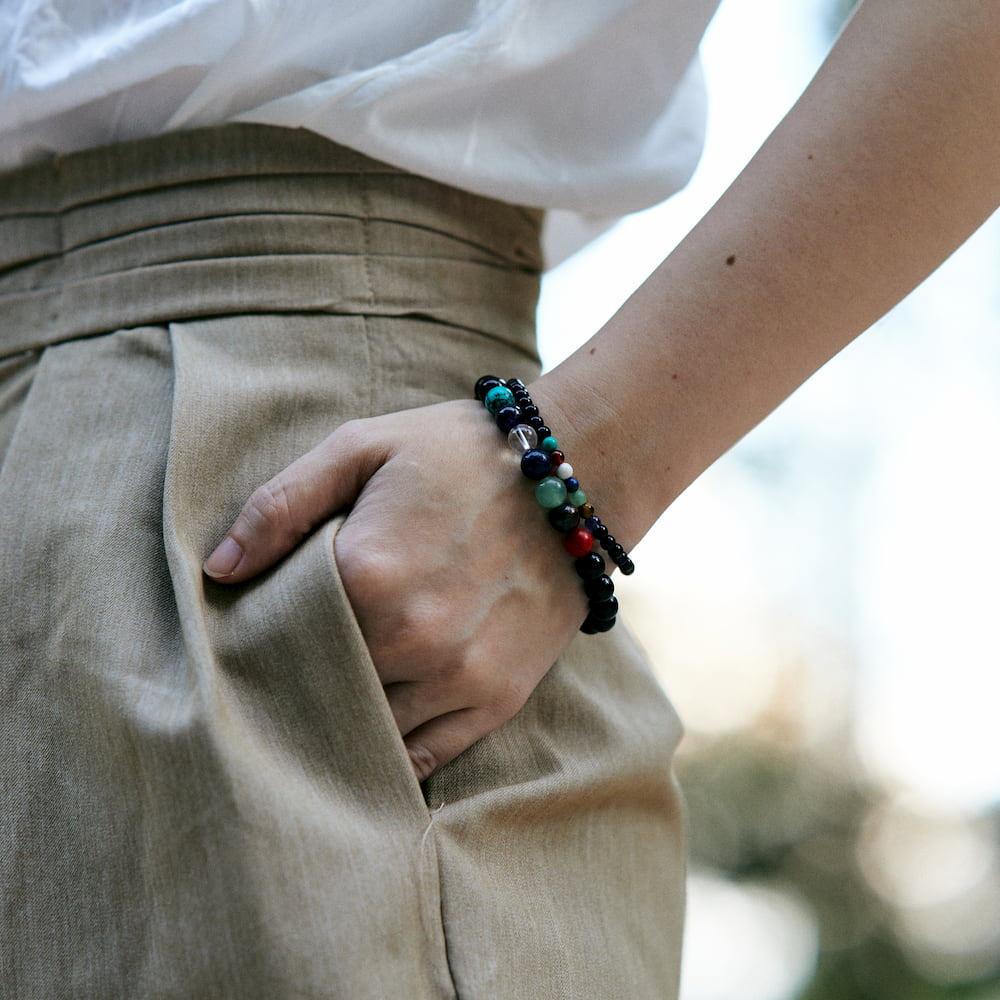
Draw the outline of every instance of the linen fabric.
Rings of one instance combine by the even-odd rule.
[[[199,568],[252,489],[348,419],[465,395],[481,371],[537,372],[531,315],[538,281],[538,214],[415,177],[301,131],[231,124],[77,153],[0,177],[0,881],[0,995],[11,1000],[105,997],[535,1000],[544,998],[670,998],[676,994],[684,874],[680,807],[670,769],[679,724],[625,630],[575,640],[516,717],[420,786],[416,781],[337,571],[333,540],[344,515],[334,518],[262,578],[232,589],[207,581]]]
[[[442,182],[516,203],[613,217],[657,203],[686,183],[700,152],[704,128],[704,91],[695,51],[718,0],[424,0],[420,2],[328,0],[0,0],[0,170],[50,155],[170,131],[241,121],[306,128],[372,156]]]

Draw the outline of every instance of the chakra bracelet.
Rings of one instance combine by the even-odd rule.
[[[564,536],[563,544],[569,554],[575,558],[575,570],[582,580],[589,604],[589,611],[580,631],[590,634],[608,631],[614,626],[618,609],[613,582],[605,572],[606,562],[593,548],[596,540],[624,575],[629,575],[635,570],[632,560],[594,511],[550,429],[545,424],[524,383],[518,379],[505,380],[489,375],[477,379],[474,393],[493,417],[499,429],[508,435],[508,441],[513,450],[521,456],[521,471],[527,478],[536,481],[535,495],[540,505],[547,510],[549,523]]]

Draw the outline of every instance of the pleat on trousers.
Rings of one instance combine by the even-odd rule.
[[[338,515],[262,578],[232,589],[208,582],[199,568],[251,491],[346,420],[468,395],[475,376],[488,371],[531,378],[538,370],[533,321],[539,274],[539,213],[461,192],[381,164],[304,131],[235,125],[169,135],[61,157],[0,177],[0,919],[0,995],[6,998],[283,998],[527,1000],[546,998],[668,998],[676,995],[684,882],[681,810],[671,771],[678,721],[625,630],[575,639],[516,717],[421,785],[416,782],[338,573],[333,545]]]

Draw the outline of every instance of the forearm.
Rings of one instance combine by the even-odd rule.
[[[622,540],[632,545],[678,493],[822,364],[909,292],[989,215],[1000,197],[1000,4],[924,0],[867,0],[800,101],[717,205],[606,326],[577,353],[534,385],[534,395],[573,429],[573,461]]]

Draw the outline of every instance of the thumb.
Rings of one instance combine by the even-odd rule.
[[[241,583],[268,568],[293,549],[315,526],[354,501],[364,484],[386,460],[387,450],[366,440],[357,420],[343,425],[321,443],[254,491],[224,538],[204,563],[203,570],[212,579],[226,583]]]

